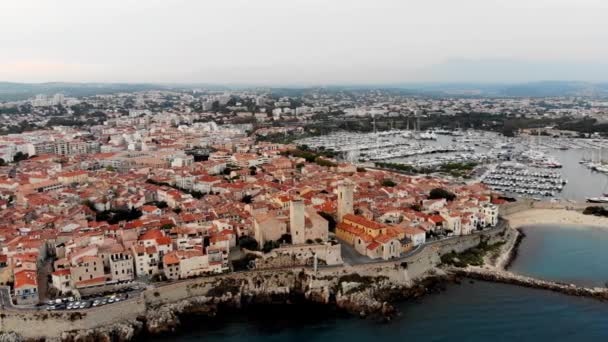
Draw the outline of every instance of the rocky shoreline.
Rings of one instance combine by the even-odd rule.
[[[196,296],[175,302],[149,307],[143,315],[134,320],[124,321],[93,329],[68,331],[62,334],[60,338],[36,340],[79,342],[98,341],[130,341],[148,336],[167,335],[177,333],[182,325],[182,321],[197,318],[211,318],[232,312],[245,310],[250,307],[258,305],[302,305],[309,304],[324,305],[356,317],[364,317],[386,321],[399,314],[392,304],[402,300],[418,298],[430,293],[437,293],[444,290],[451,277],[438,270],[434,270],[410,286],[394,282],[383,276],[363,276],[356,273],[347,274],[337,277],[320,277],[304,272],[297,274],[291,286],[266,288],[259,290],[252,289],[247,281],[234,279],[223,279],[218,289],[206,296]],[[33,340],[24,338],[13,332],[2,332],[0,336],[0,342]],[[323,286],[309,286],[313,282],[323,283]]]
[[[303,287],[297,287],[269,293],[253,293],[243,292],[231,293],[221,297],[196,297],[170,304],[162,305],[149,311],[144,320],[144,333],[155,335],[174,332],[178,330],[184,317],[212,317],[236,310],[245,310],[251,306],[268,305],[298,305],[309,304],[328,305],[337,310],[354,316],[365,317],[382,320],[389,320],[398,313],[391,303],[402,300],[415,298],[444,290],[449,279],[448,275],[430,275],[409,287],[393,283],[381,276],[375,277],[361,276],[355,273],[340,277],[335,284],[314,289]]]
[[[461,274],[435,267],[439,263],[441,255],[459,248],[463,244],[471,249],[483,242],[487,243],[489,238],[473,236],[460,241],[450,240],[441,245],[431,245],[411,259],[403,261],[323,269],[316,272],[306,268],[271,270],[263,270],[247,273],[238,273],[190,280],[146,291],[132,304],[123,303],[128,313],[114,311],[110,317],[117,317],[115,321],[92,329],[80,328],[66,329],[44,338],[46,332],[29,333],[33,338],[28,339],[7,331],[0,333],[0,342],[33,340],[40,341],[129,341],[154,336],[169,336],[183,329],[183,322],[204,318],[224,317],[232,312],[243,312],[257,305],[321,305],[349,315],[387,321],[399,314],[393,303],[444,291],[450,282],[458,282]],[[488,234],[496,239],[492,243],[503,243],[503,249],[512,251],[517,232],[507,227]],[[79,324],[75,326],[97,326],[89,322],[97,315],[104,315],[103,311],[92,311],[79,318],[89,320],[88,324]],[[45,312],[29,313],[29,320],[46,320]],[[12,328],[18,331],[20,315],[12,315]],[[55,319],[57,323],[65,323],[60,313]],[[503,262],[499,257],[493,264]],[[108,306],[105,310],[115,310]],[[0,315],[0,325],[3,319]]]

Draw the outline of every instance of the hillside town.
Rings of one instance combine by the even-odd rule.
[[[108,119],[104,124],[81,128],[62,126],[0,137],[5,163],[0,169],[0,283],[10,289],[11,303],[17,307],[32,307],[46,302],[49,309],[83,308],[120,301],[132,291],[173,281],[256,268],[294,267],[304,265],[318,267],[396,259],[414,251],[428,241],[470,234],[498,224],[498,206],[503,201],[485,185],[450,181],[434,177],[405,175],[346,163],[312,151],[301,151],[305,147],[256,140],[248,124],[218,124],[212,121],[172,124],[169,117],[145,114]],[[65,305],[61,298],[88,298],[118,292],[124,293],[111,298]]]

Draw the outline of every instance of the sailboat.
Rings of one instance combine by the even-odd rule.
[[[586,201],[590,203],[608,203],[608,194],[607,190],[608,186],[608,181],[607,181],[604,187],[602,197],[594,197],[586,198]]]

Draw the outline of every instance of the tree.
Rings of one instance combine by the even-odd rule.
[[[242,203],[244,203],[248,204],[252,202],[252,196],[250,195],[245,195],[241,200]]]
[[[172,210],[177,214],[180,214],[182,210],[180,207],[177,207]]]
[[[113,166],[109,165],[107,166],[106,166],[105,170],[109,172],[115,172],[115,168]]]
[[[389,179],[383,179],[381,183],[382,186],[389,187],[393,187],[397,185],[393,180]]]
[[[16,162],[17,162],[28,159],[28,157],[29,157],[27,153],[24,154],[23,152],[19,151],[13,157],[13,161]]]
[[[169,230],[176,226],[175,225],[170,223],[166,223],[168,224],[164,224],[159,228],[162,230]]]
[[[7,165],[6,161],[2,158],[0,158],[0,166],[5,166]]]
[[[253,238],[249,236],[242,236],[241,238],[240,236],[238,243],[240,247],[245,249],[252,250],[257,250],[258,248],[258,242]]]
[[[415,211],[419,211],[418,212],[422,211],[422,208],[420,204],[414,204],[409,207]]]
[[[456,195],[444,189],[440,188],[436,188],[431,190],[429,195],[429,199],[446,199],[447,201],[451,201],[455,199]]]
[[[281,246],[280,245],[277,241],[266,241],[263,247],[263,251],[264,253],[268,253],[272,250]]]

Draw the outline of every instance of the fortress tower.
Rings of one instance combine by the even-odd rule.
[[[337,190],[338,190],[337,197],[338,195],[337,208],[337,222],[341,222],[346,214],[354,214],[353,204],[354,184],[348,181],[344,181],[339,184]]]
[[[295,199],[290,202],[290,231],[292,239],[292,244],[303,244],[306,242],[305,231],[305,209],[304,202],[300,199]]]

